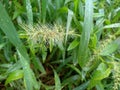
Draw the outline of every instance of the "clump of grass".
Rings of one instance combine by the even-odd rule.
[[[93,50],[93,55],[91,55],[91,57],[87,63],[86,64],[84,69],[86,70],[90,69],[90,67],[94,64],[92,63],[97,62],[98,59],[99,61],[100,54],[105,48],[106,46],[107,48],[107,44],[108,45],[116,38],[115,35],[110,35],[106,37],[106,39],[100,41],[99,46],[99,47]]]

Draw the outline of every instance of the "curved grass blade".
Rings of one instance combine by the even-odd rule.
[[[72,42],[71,43],[68,48],[67,51],[71,50],[78,46],[79,44],[80,43],[76,40],[75,40]]]
[[[116,23],[112,24],[104,26],[104,29],[111,28],[119,28],[120,27],[120,23]]]
[[[19,52],[21,56],[22,57],[25,59],[19,59],[21,60],[21,64],[23,68],[24,74],[24,78],[26,82],[27,80],[26,85],[26,89],[29,90],[33,90],[33,88],[34,86],[35,88],[34,83],[38,83],[37,82],[33,73],[31,69],[30,70],[29,62],[29,58],[26,50],[24,46],[19,38],[16,30],[7,13],[4,7],[0,1],[0,12],[1,10],[0,19],[0,26],[1,30],[5,33],[7,37],[10,41],[17,49]]]
[[[55,83],[55,90],[61,90],[61,84],[60,79],[56,71],[53,69],[54,73]]]
[[[87,87],[89,83],[89,81],[86,82],[79,86],[73,89],[74,90],[85,90]]]
[[[5,85],[6,85],[11,82],[18,79],[23,78],[23,70],[17,70],[11,73],[10,74],[7,79],[5,83]]]
[[[106,67],[108,66],[104,63],[100,63],[100,64],[97,69],[98,70],[95,70],[92,77],[88,86],[88,90],[89,90],[98,84],[99,84],[100,81],[105,78],[109,76],[111,72],[111,67]]]
[[[78,68],[73,65],[68,64],[69,67],[71,67],[71,69],[75,70],[80,76],[81,77],[82,77],[82,73],[81,72]]]
[[[62,85],[62,86],[71,85],[74,83],[74,85],[76,81],[77,83],[77,80],[80,80],[80,76],[78,74],[74,74],[76,75],[73,75],[63,80]]]
[[[34,90],[35,89],[35,90],[41,88],[39,87],[33,72],[32,71],[29,66],[28,63],[27,64],[25,59],[21,54],[21,52],[20,54],[18,50],[18,53],[21,61],[21,65],[24,65],[22,66],[24,71],[24,79],[27,90]],[[33,88],[34,88],[34,89],[33,89]]]
[[[105,56],[107,56],[114,52],[118,49],[118,45],[114,43],[107,45],[100,53],[100,55]]]

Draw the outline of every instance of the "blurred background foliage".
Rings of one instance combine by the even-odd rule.
[[[120,0],[1,0],[0,3],[0,89],[3,90],[119,90],[120,88],[120,20]]]

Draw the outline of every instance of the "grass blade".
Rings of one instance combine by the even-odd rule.
[[[92,31],[93,19],[93,0],[86,0],[85,5],[85,11],[84,24],[82,33],[80,41],[79,52],[78,62],[81,67],[83,67],[87,61],[88,52],[87,54],[88,50],[88,45],[90,37],[91,29]]]
[[[1,10],[0,19],[0,27],[2,31],[6,34],[7,38],[9,38],[10,42],[16,47],[19,52],[21,56],[22,57],[25,59],[21,59],[21,61],[24,73],[24,78],[27,82],[26,81],[26,86],[27,88],[25,89],[29,90],[33,90],[33,88],[34,86],[35,88],[34,83],[37,82],[33,73],[31,69],[30,70],[29,62],[29,58],[26,50],[24,46],[19,38],[16,30],[7,13],[5,9],[1,3],[0,1],[0,12]],[[32,77],[34,78],[31,78]]]
[[[17,70],[11,73],[10,74],[7,79],[5,83],[5,85],[6,85],[11,82],[15,80],[19,79],[23,77],[23,70]]]
[[[75,70],[80,76],[81,78],[82,76],[81,71],[76,67],[73,65],[68,64],[69,67],[71,67],[71,69]]]
[[[76,40],[74,40],[69,46],[67,50],[68,51],[73,49],[79,45],[79,42]]]
[[[27,90],[34,90],[33,87],[36,89],[39,89],[39,87],[34,75],[34,74],[30,68],[28,64],[28,62],[27,64],[25,59],[21,54],[21,52],[20,54],[18,50],[18,52],[21,62],[21,65],[23,65],[24,75],[24,79],[26,87]]]
[[[41,4],[40,0],[37,0],[38,4],[38,8],[39,16],[40,22],[41,20],[41,14],[40,16],[41,12]]]
[[[111,28],[119,28],[120,27],[120,23],[114,23],[116,24],[112,24],[104,26],[104,29]]]
[[[55,90],[61,90],[61,84],[60,79],[56,71],[53,69],[54,73],[55,81]]]
[[[68,34],[70,27],[73,15],[73,12],[72,11],[68,9],[68,13],[67,22],[66,30],[66,34],[65,43],[67,40]]]
[[[118,45],[114,43],[112,43],[108,45],[100,52],[100,55],[105,56],[107,56],[111,54],[117,50],[118,49]]]
[[[79,0],[74,0],[74,9],[76,16],[78,12],[78,10]]]
[[[46,20],[46,16],[47,4],[47,0],[42,0],[41,7],[42,5],[41,10],[41,19],[44,24]]]
[[[92,77],[88,86],[88,90],[89,90],[95,86],[103,79],[109,76],[111,72],[111,67],[106,67],[108,66],[104,63],[100,63],[100,64],[95,72],[94,72]]]
[[[32,8],[30,0],[26,0],[26,5],[27,15],[28,21],[28,25],[32,26],[33,24],[33,17]]]
[[[89,81],[86,82],[79,86],[73,89],[74,90],[85,90],[87,87],[89,83]]]

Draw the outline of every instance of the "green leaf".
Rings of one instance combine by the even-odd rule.
[[[117,39],[113,42],[118,45],[118,49],[120,50],[120,37],[116,38]]]
[[[79,2],[81,0],[74,0],[74,10],[76,15],[77,15]]]
[[[68,50],[68,51],[73,49],[78,46],[79,42],[76,40],[75,40],[71,43],[70,44],[67,50]]]
[[[30,0],[26,0],[26,7],[27,13],[28,23],[30,26],[33,25],[33,17],[32,8]]]
[[[74,90],[86,90],[87,87],[89,83],[89,81],[86,82],[79,86],[73,89]]]
[[[47,2],[49,1],[45,0],[42,0],[41,7],[41,14],[40,12],[41,16],[41,19],[44,24],[46,20],[46,16],[47,6]]]
[[[68,10],[68,14],[67,21],[66,32],[65,43],[67,41],[68,33],[70,29],[71,24],[73,16],[73,11],[69,9]]]
[[[39,70],[42,74],[46,74],[46,73],[45,69],[43,65],[39,59],[40,58],[35,57],[34,61],[33,61],[35,68]]]
[[[74,70],[82,77],[81,71],[76,67],[73,65],[69,65],[68,63],[68,66],[72,68]]]
[[[41,12],[41,5],[40,0],[37,0],[38,8],[39,15]],[[40,14],[39,16],[39,20],[41,18]]]
[[[0,43],[0,51],[6,44],[7,43],[2,43],[1,45]]]
[[[54,90],[54,86],[47,85],[42,83],[42,85],[45,89],[46,90]]]
[[[80,40],[80,44],[78,54],[79,54],[78,58],[78,62],[81,67],[83,67],[86,63],[88,61],[87,56],[88,58],[88,44],[90,39],[90,35],[93,28],[93,0],[86,0],[85,3],[85,12],[84,23],[82,33]]]
[[[111,72],[111,69],[109,68],[105,70],[104,69],[102,70],[96,70],[94,74],[93,75],[92,81],[93,80],[101,80],[107,77],[108,77]]]
[[[33,90],[33,86],[36,90],[37,89],[41,88],[39,87],[40,85],[39,86],[37,82],[34,74],[30,68],[28,64],[28,62],[27,64],[25,59],[21,54],[21,52],[20,54],[18,50],[18,54],[20,58],[21,64],[23,68],[24,73],[24,77],[25,85],[27,90]]]
[[[67,78],[68,79],[63,80],[62,85],[63,86],[75,84],[76,81],[77,83],[77,80],[80,80],[80,76],[78,75],[73,75]]]
[[[6,79],[7,76],[5,75],[0,75],[0,80],[2,80]]]
[[[95,49],[97,44],[97,36],[94,34],[91,38],[91,45],[90,46]]]
[[[83,0],[79,0],[78,4],[80,4],[78,6],[80,17],[83,21],[84,18],[84,5],[82,1]]]
[[[23,70],[17,70],[13,72],[9,74],[9,75],[5,83],[5,85],[6,85],[11,82],[18,79],[23,78]]]
[[[115,51],[117,50],[118,46],[118,45],[114,43],[110,43],[112,44],[108,44],[101,52],[100,55],[105,56],[109,55]]]
[[[4,7],[1,3],[0,1],[0,12],[1,10],[0,19],[0,26],[1,30],[5,33],[7,37],[10,41],[17,49],[18,50],[20,55],[22,58],[21,60],[20,58],[22,65],[21,63],[23,70],[24,74],[24,78],[26,82],[26,84],[25,82],[27,88],[25,89],[29,90],[33,90],[33,87],[37,88],[34,86],[38,85],[36,84],[37,82],[33,73],[31,69],[30,70],[29,61],[29,57],[27,53],[26,49],[19,38],[16,30],[6,11]]]
[[[69,4],[67,3],[72,2],[72,0],[65,0],[64,4]]]
[[[43,45],[42,44],[41,51],[43,63],[45,62],[47,55],[47,48]]]
[[[95,86],[103,79],[107,77],[108,77],[111,72],[111,67],[107,67],[107,65],[103,63],[101,63],[98,67],[96,71],[94,72],[90,81],[90,83],[88,87],[88,89],[90,89]]]
[[[120,27],[120,23],[114,23],[116,24],[112,24],[104,26],[104,29],[111,28],[119,28]]]
[[[68,8],[64,6],[65,7],[60,7],[62,8],[58,9],[58,13],[61,13],[59,14],[63,13],[67,13],[68,12]]]
[[[97,90],[104,90],[104,86],[100,81],[96,86]]]
[[[63,52],[64,52],[64,47],[62,42],[58,42],[58,44],[57,44],[59,49]]]
[[[55,0],[56,9],[59,9],[60,7],[61,1],[63,0]]]
[[[49,50],[50,48],[50,52],[52,52],[54,44],[53,40],[51,38],[49,43],[50,45]]]
[[[98,41],[99,39],[100,41],[100,37],[102,33],[103,29],[101,28],[103,28],[103,24],[105,20],[104,18],[101,18],[96,21],[95,29]]]
[[[61,90],[62,88],[61,89],[61,84],[60,79],[56,71],[53,69],[54,73],[55,81],[55,90]]]
[[[11,73],[21,68],[22,68],[22,66],[20,60],[18,61],[14,64],[11,65],[11,68],[10,66],[6,73],[7,74]]]

